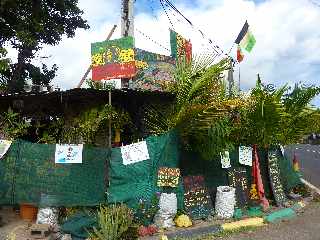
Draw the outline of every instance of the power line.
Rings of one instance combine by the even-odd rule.
[[[175,11],[189,23],[195,30],[199,31],[203,38],[207,40],[211,46],[212,46],[213,50],[218,52],[219,56],[223,54],[227,56],[230,56],[224,52],[217,44],[215,44],[213,40],[207,37],[206,36],[203,32],[203,31],[196,27],[195,26],[188,18],[184,15],[168,0],[160,0],[161,2],[164,1]]]
[[[170,18],[163,3],[163,0],[160,0],[160,3],[169,21],[171,25],[172,29],[174,29],[174,27]]]
[[[161,47],[169,52],[171,52],[171,50],[170,50],[166,47],[161,44],[153,39],[149,36],[138,29],[136,27],[135,30],[147,39],[151,41],[155,44]]]

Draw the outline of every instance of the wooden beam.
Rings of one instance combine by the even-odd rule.
[[[90,65],[87,70],[78,84],[76,88],[80,88],[84,82],[91,70],[92,66]],[[109,41],[112,36],[114,32],[117,27],[117,25],[114,25],[107,37],[106,40],[107,41],[108,39]]]

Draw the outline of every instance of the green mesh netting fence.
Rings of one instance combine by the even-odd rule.
[[[164,190],[157,186],[157,175],[159,167],[165,166],[168,167],[177,167],[179,164],[179,145],[177,136],[175,132],[171,132],[161,136],[153,136],[146,139],[149,153],[150,159],[135,164],[127,165],[123,165],[122,162],[121,152],[120,148],[116,148],[112,149],[112,154],[109,173],[110,179],[110,186],[108,189],[108,203],[122,202],[128,204],[129,207],[136,208],[140,199],[150,202],[156,192],[160,192]],[[180,178],[180,183],[178,187],[171,190],[177,194],[179,208],[183,208],[183,189]]]
[[[176,133],[172,132],[158,137],[150,137],[146,139],[150,156],[150,159],[136,164],[124,166],[122,163],[120,148],[116,148],[112,150],[112,157],[110,165],[110,186],[108,190],[108,203],[121,202],[127,203],[131,207],[136,207],[139,199],[150,201],[155,192],[163,190],[156,186],[157,173],[158,168],[162,166],[173,167],[180,167],[183,176],[196,175],[204,175],[206,185],[209,189],[212,199],[215,199],[216,187],[224,185],[229,185],[228,179],[227,170],[221,168],[220,158],[218,157],[209,161],[204,160],[197,154],[190,152],[183,152],[179,147],[178,137]],[[284,187],[287,192],[301,183],[299,175],[293,171],[292,162],[286,158],[282,157],[279,161],[281,180]],[[272,193],[269,178],[267,152],[259,149],[260,167],[261,173],[267,198],[272,198]],[[245,167],[247,171],[248,187],[251,182],[251,167],[240,165],[238,155],[238,148],[230,153],[231,163],[232,167]],[[173,191],[177,193],[178,199],[178,207],[183,209],[183,187],[181,183],[178,188]]]
[[[15,141],[4,158],[0,160],[0,204],[15,204],[28,203],[43,206],[91,206],[98,205],[105,202],[105,180],[106,166],[108,150],[85,146],[83,152],[83,164],[55,164],[54,158],[55,154],[55,145],[47,144],[36,144],[23,141]]]
[[[105,202],[105,176],[107,172],[106,164],[108,149],[97,148],[86,146],[84,147],[82,164],[54,164],[55,145],[35,144],[23,141],[15,141],[4,158],[0,160],[0,204],[10,204],[30,203],[38,205],[51,206],[89,206],[98,205]],[[120,148],[113,148],[109,169],[109,187],[107,191],[107,203],[124,202],[135,209],[140,199],[151,201],[156,192],[168,191],[157,186],[157,174],[159,167],[180,167],[183,176],[194,175],[205,175],[206,184],[213,197],[217,186],[228,185],[227,171],[221,168],[220,159],[218,158],[211,161],[205,161],[195,154],[190,152],[186,153],[181,151],[177,135],[174,131],[161,136],[153,136],[146,139],[150,159],[131,165],[123,165]],[[298,174],[293,171],[291,160],[282,157],[279,162],[282,185],[288,191],[301,183]],[[261,172],[267,197],[272,197],[268,175],[267,158],[267,153],[259,150]],[[183,188],[181,180],[179,186],[171,190],[176,193],[178,198],[178,208],[183,209]],[[232,167],[239,167],[238,158],[238,150],[230,153]],[[251,168],[247,166],[247,175],[250,185],[251,177]]]
[[[212,199],[215,199],[216,188],[219,186],[229,185],[228,179],[227,170],[221,168],[220,157],[217,157],[211,161],[204,160],[198,155],[194,153],[189,152],[185,152],[182,157],[183,161],[180,164],[181,169],[184,176],[191,175],[204,175],[206,184],[209,189]],[[291,161],[285,157],[281,157],[279,160],[280,173],[281,177],[281,181],[286,192],[289,192],[292,188],[301,184],[300,175],[293,171],[292,161]],[[263,150],[259,150],[258,153],[259,157],[260,169],[262,178],[264,185],[265,193],[268,198],[273,198],[272,193],[269,177],[267,151]],[[232,167],[242,167],[246,169],[249,188],[252,180],[251,171],[251,167],[242,165],[239,162],[239,158],[238,147],[234,151],[230,152],[230,159]]]

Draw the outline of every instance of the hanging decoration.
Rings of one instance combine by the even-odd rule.
[[[55,153],[55,163],[61,163],[65,164],[72,163],[82,163],[82,158],[83,144],[76,145],[66,144],[56,144]]]
[[[125,165],[133,164],[139,162],[149,159],[150,159],[146,141],[142,141],[140,142],[120,147],[124,166]]]
[[[171,56],[175,58],[178,61],[183,61],[184,59],[184,57],[187,62],[191,62],[192,58],[192,46],[191,42],[182,37],[181,35],[170,29],[170,36],[171,52]]]
[[[213,209],[212,202],[208,191],[207,188],[203,187],[197,187],[189,190],[185,190],[184,197],[184,203],[185,209],[188,214],[191,218],[195,220],[198,219],[202,219],[206,218],[212,213]]]
[[[101,42],[92,43],[91,46],[92,77],[92,81],[106,80],[120,78],[132,78],[136,73],[134,51],[134,41],[133,37],[124,37],[122,38],[113,40],[109,40]]]
[[[178,168],[174,168],[161,167],[158,171],[158,178],[157,185],[160,187],[177,187],[179,183],[180,171],[180,169]]]
[[[296,153],[294,153],[293,164],[293,168],[295,172],[300,172],[300,169],[298,159]]]
[[[279,206],[283,206],[287,201],[287,199],[283,189],[283,186],[281,182],[280,173],[280,169],[278,163],[281,157],[280,152],[280,150],[276,149],[269,149],[268,154],[268,161],[269,173],[270,181],[274,197],[277,205]]]
[[[220,155],[222,168],[230,168],[231,166],[229,151],[224,151],[222,154],[220,151]]]
[[[251,199],[254,200],[260,200],[262,206],[264,210],[267,210],[269,207],[269,203],[265,195],[263,183],[260,170],[259,158],[257,150],[257,145],[254,145],[253,148],[254,155],[252,171],[252,184],[250,194]]]
[[[252,166],[252,147],[240,146],[239,147],[239,163],[244,165],[251,166]]]
[[[4,158],[3,157],[9,149],[12,143],[12,141],[6,140],[0,140],[0,159]]]
[[[248,22],[246,21],[239,34],[235,41],[235,42],[237,45],[237,60],[239,63],[244,59],[244,55],[242,51],[242,49],[244,49],[248,52],[250,53],[255,45],[256,44],[256,40],[254,36],[250,31]]]
[[[241,208],[246,206],[248,202],[248,196],[249,192],[248,191],[248,187],[246,170],[247,169],[239,167],[241,168],[233,168],[228,171],[228,173],[229,185],[234,188],[235,188],[236,197],[236,201],[237,207]]]

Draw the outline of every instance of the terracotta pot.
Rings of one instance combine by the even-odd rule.
[[[21,204],[20,207],[20,216],[23,220],[34,221],[36,220],[37,216],[38,208],[32,205],[28,204]]]

